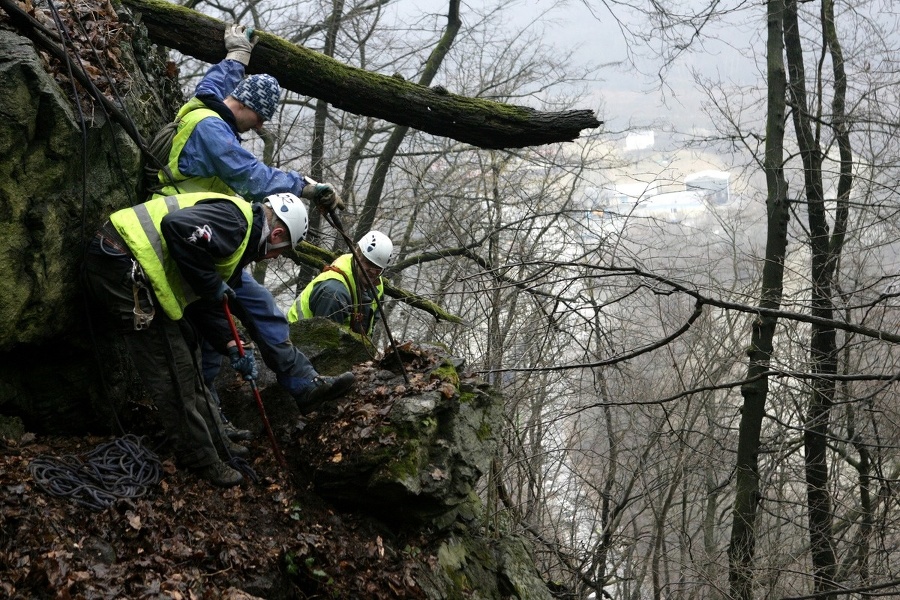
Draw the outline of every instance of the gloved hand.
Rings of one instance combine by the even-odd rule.
[[[334,209],[338,209],[343,210],[346,206],[331,184],[325,183],[318,183],[308,179],[306,184],[301,191],[301,197],[309,200],[317,205],[322,211],[327,212]]]
[[[230,302],[234,300],[236,296],[234,291],[225,281],[221,281],[219,286],[215,293],[214,298],[217,302],[221,303],[225,297],[228,297],[229,301]]]
[[[244,65],[248,65],[252,51],[258,40],[253,34],[254,30],[238,24],[232,24],[230,27],[226,25],[224,40],[227,53],[225,58],[236,60],[240,62]]]
[[[244,356],[240,356],[239,348],[235,345],[227,348],[232,368],[236,371],[242,374],[244,380],[249,381],[255,380],[258,376],[258,371],[252,351],[245,351]]]

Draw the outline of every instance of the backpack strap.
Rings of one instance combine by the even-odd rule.
[[[150,159],[144,166],[144,176],[145,190],[150,193],[158,193],[163,187],[158,178],[158,172],[162,171],[168,183],[180,193],[173,174],[168,165],[170,155],[177,128],[178,121],[176,120],[165,125],[156,133],[148,145],[147,152]]]

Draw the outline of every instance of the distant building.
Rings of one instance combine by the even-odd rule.
[[[648,131],[639,131],[628,134],[625,140],[625,150],[628,151],[643,150],[653,148],[655,141],[655,136],[653,131],[646,130]]]
[[[731,201],[730,192],[730,175],[728,172],[711,170],[693,173],[684,178],[685,190],[690,191],[704,191],[709,192],[708,197],[708,201],[714,205],[722,205],[727,204]]]
[[[690,218],[704,214],[708,210],[704,199],[706,192],[695,190],[685,190],[654,195],[642,200],[635,208],[632,214],[636,216],[648,217],[666,221],[672,223],[680,223]]]
[[[608,205],[612,206],[624,204],[629,204],[633,205],[646,198],[655,195],[659,193],[659,183],[654,181],[649,183],[643,182],[637,182],[619,183],[615,184],[613,188],[604,190],[604,197],[607,201]]]
[[[650,218],[671,223],[696,223],[712,210],[730,203],[730,173],[723,171],[705,170],[695,172],[683,178],[682,190],[666,191],[660,181],[641,182],[632,180],[625,180],[601,189],[590,188],[590,193],[585,194],[588,220],[603,219],[615,221],[624,217]]]

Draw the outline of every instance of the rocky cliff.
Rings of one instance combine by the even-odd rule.
[[[109,5],[83,6],[84,14],[61,13],[73,40],[68,52],[71,64],[56,59],[25,36],[24,32],[61,47],[56,29],[21,28],[7,19],[0,20],[0,223],[0,413],[19,415],[27,425],[47,431],[84,431],[105,421],[96,375],[96,361],[84,304],[78,290],[78,270],[85,242],[110,212],[138,201],[137,177],[142,155],[133,140],[66,73],[82,66],[103,92],[122,101],[125,112],[145,136],[171,115],[174,84],[158,51],[151,47],[124,15],[121,20]],[[120,372],[116,351],[103,353],[101,360],[111,365],[110,374]],[[37,27],[54,23],[46,12],[35,11]],[[115,390],[122,383],[113,377],[109,383]]]

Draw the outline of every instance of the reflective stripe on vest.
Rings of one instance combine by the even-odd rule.
[[[178,189],[174,189],[161,169],[158,173],[158,180],[163,187],[154,197],[205,191],[235,196],[236,192],[218,177],[192,177],[181,173],[178,167],[180,156],[190,136],[199,122],[207,118],[213,118],[223,119],[216,112],[210,109],[199,99],[195,97],[181,107],[176,117],[178,123],[171,150],[168,165]]]
[[[227,282],[237,267],[249,241],[253,221],[252,205],[241,198],[205,192],[156,198],[130,208],[120,210],[110,215],[110,220],[142,267],[149,280],[160,306],[171,319],[178,320],[182,318],[185,307],[198,297],[184,280],[175,262],[169,254],[166,242],[161,233],[161,220],[167,215],[179,209],[192,206],[202,201],[220,198],[234,202],[247,220],[247,230],[241,244],[232,255],[215,261],[216,272]]]
[[[297,322],[301,316],[305,318],[312,318],[314,314],[309,303],[314,286],[318,283],[330,279],[340,280],[346,286],[353,285],[352,289],[348,288],[351,298],[357,297],[356,291],[357,287],[353,273],[352,266],[353,259],[352,254],[345,254],[338,258],[331,264],[345,274],[346,278],[340,273],[330,270],[323,271],[306,286],[301,294],[293,304],[288,313],[288,322]],[[384,291],[383,279],[379,276],[375,296],[371,303],[371,319],[367,326],[367,332],[371,333],[378,301],[383,297]],[[350,328],[350,318],[349,314],[344,321],[344,326]],[[350,312],[355,311],[355,305]]]

